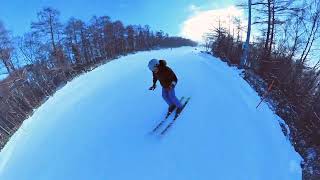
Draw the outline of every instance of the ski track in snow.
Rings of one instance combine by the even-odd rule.
[[[53,180],[60,179],[95,180],[107,179],[118,180],[136,179],[143,180],[171,179],[181,180],[297,180],[302,178],[302,172],[299,165],[301,158],[283,134],[277,117],[264,102],[257,110],[256,106],[260,100],[258,95],[241,77],[238,70],[211,56],[200,52],[190,47],[184,47],[171,50],[167,49],[132,54],[110,62],[88,73],[78,77],[57,92],[34,113],[13,136],[5,147],[0,153],[0,180]],[[167,107],[161,96],[161,88],[159,82],[156,91],[149,91],[148,87],[152,85],[152,75],[146,66],[150,58],[158,58],[167,60],[168,64],[175,72],[179,79],[176,89],[177,96],[192,97],[189,103],[177,120],[163,137],[148,134],[164,117]]]

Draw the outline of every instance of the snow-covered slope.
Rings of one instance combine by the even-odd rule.
[[[188,47],[139,53],[120,58],[77,78],[60,90],[36,111],[32,117],[25,121],[23,125],[13,137],[0,154],[0,180],[55,180],[59,179],[96,180],[116,180],[120,179],[155,180],[161,179],[186,180],[294,180],[301,179],[300,157],[283,134],[279,125],[277,116],[263,103],[259,109],[255,108],[260,99],[257,94],[239,75],[237,70],[229,67],[219,60]],[[174,125],[164,137],[148,134],[151,129],[161,120],[166,111],[167,107],[161,97],[161,89],[159,84],[155,92],[149,91],[148,87],[152,85],[152,77],[146,63],[152,58],[162,58],[167,60],[168,64],[176,73],[179,79],[176,91],[177,96],[192,96],[190,102]]]

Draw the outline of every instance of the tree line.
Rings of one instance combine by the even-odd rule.
[[[281,0],[249,0],[249,4],[239,6],[253,11],[252,17],[248,17],[254,21],[247,27],[242,25],[239,20],[235,23],[237,27],[233,31],[237,32],[231,34],[232,30],[222,27],[217,27],[210,32],[206,37],[206,49],[230,64],[244,69],[244,78],[262,95],[266,94],[268,88],[272,83],[272,88],[267,94],[269,101],[275,108],[276,113],[283,119],[284,119],[290,128],[290,138],[292,143],[296,149],[304,158],[303,169],[303,175],[304,179],[320,179],[320,173],[320,77],[319,42],[320,34],[320,0],[295,1]],[[247,59],[241,59],[243,53],[247,48],[239,34],[248,29],[250,30],[251,24],[254,28],[259,29],[260,34],[254,34],[253,39],[248,46],[249,51]],[[314,156],[309,154],[317,154]]]
[[[179,37],[171,37],[162,31],[152,31],[148,25],[143,26],[139,25],[129,25],[125,26],[120,20],[112,21],[110,17],[106,16],[98,17],[94,15],[88,23],[76,18],[70,18],[68,22],[64,24],[60,21],[60,12],[54,8],[46,7],[37,13],[37,19],[31,23],[31,30],[23,35],[18,37],[13,37],[0,21],[0,60],[2,65],[6,70],[9,75],[5,79],[0,81],[0,148],[4,146],[8,139],[19,127],[26,118],[30,117],[34,110],[53,94],[55,91],[80,74],[91,70],[98,66],[116,58],[133,52],[149,50],[157,48],[168,48],[184,46],[193,46],[197,44],[190,40]]]

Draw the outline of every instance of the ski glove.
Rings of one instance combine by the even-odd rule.
[[[173,88],[176,86],[176,82],[174,81],[172,82],[170,87]]]
[[[169,89],[171,89],[175,87],[176,83],[175,81],[172,81],[171,86],[170,84]]]
[[[156,84],[155,84],[148,89],[150,90],[155,90],[156,86]]]

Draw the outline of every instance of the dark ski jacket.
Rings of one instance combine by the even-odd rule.
[[[173,81],[178,82],[178,80],[175,74],[172,70],[172,69],[167,66],[166,65],[166,61],[164,60],[160,60],[159,63],[159,67],[158,65],[159,71],[156,73],[153,72],[153,84],[155,85],[157,81],[158,80],[159,80],[162,87],[165,88],[169,88],[171,85]]]

